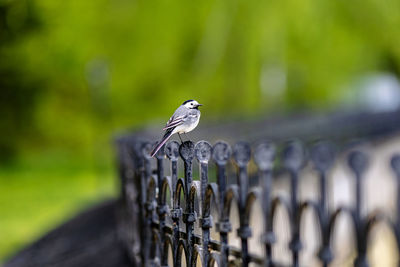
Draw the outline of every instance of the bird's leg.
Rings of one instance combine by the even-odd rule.
[[[182,144],[183,142],[179,133],[178,134],[179,138],[181,142]]]
[[[189,138],[188,137],[185,132],[184,134],[188,141],[189,140],[191,139]]]

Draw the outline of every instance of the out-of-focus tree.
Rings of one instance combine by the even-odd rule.
[[[21,102],[25,109],[15,108],[21,115],[7,124],[20,124],[34,134],[16,127],[12,132],[30,146],[48,144],[82,152],[93,146],[93,137],[105,140],[115,129],[143,123],[158,117],[168,116],[181,101],[194,97],[205,104],[203,117],[251,114],[277,109],[317,109],[333,107],[349,95],[355,80],[369,73],[386,71],[398,76],[400,63],[400,2],[396,0],[371,0],[347,2],[279,0],[266,1],[218,0],[189,2],[183,1],[106,0],[66,1],[35,0],[35,9],[23,9],[27,19],[11,19],[20,33],[17,40],[7,43],[7,49],[2,48],[2,68],[15,71],[1,79],[1,84],[14,77],[12,84],[20,86],[29,105]],[[1,6],[8,8],[19,5],[32,7],[32,1],[7,1]],[[40,18],[40,31],[32,22],[31,13]],[[11,92],[5,99],[17,99]],[[46,81],[39,86],[33,80]],[[1,15],[6,22],[11,15]]]
[[[41,82],[38,76],[33,75],[24,68],[24,59],[21,53],[10,51],[10,47],[14,47],[18,46],[25,41],[28,35],[33,34],[41,27],[32,1],[0,1],[0,118],[0,162],[12,158],[16,153],[18,148],[26,139],[35,135],[34,125],[32,119],[36,106],[36,102],[41,90]]]

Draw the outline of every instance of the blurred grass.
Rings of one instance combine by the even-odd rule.
[[[26,156],[16,163],[6,167],[0,167],[0,263],[30,242],[39,238],[49,230],[71,217],[79,211],[100,201],[115,195],[115,173],[111,162],[106,162],[101,166],[89,165],[87,159],[76,158],[59,151],[53,151],[36,156]]]

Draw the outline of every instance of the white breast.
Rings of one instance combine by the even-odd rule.
[[[199,113],[196,120],[189,124],[187,125],[185,122],[184,124],[177,127],[174,131],[175,132],[179,133],[179,134],[183,133],[187,133],[195,129],[197,126],[199,122],[200,118],[200,113]]]

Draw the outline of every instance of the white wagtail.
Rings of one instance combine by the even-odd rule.
[[[186,100],[182,105],[178,107],[174,113],[168,121],[166,126],[162,129],[166,131],[163,137],[158,144],[152,151],[151,156],[153,157],[158,151],[167,141],[173,134],[178,133],[179,137],[182,143],[180,135],[182,133],[187,133],[193,130],[198,125],[200,118],[200,112],[198,109],[198,107],[203,105],[194,100]]]

